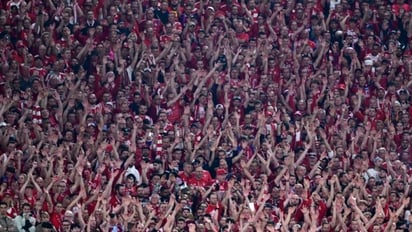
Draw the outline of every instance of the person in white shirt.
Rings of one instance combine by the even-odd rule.
[[[36,220],[32,215],[31,211],[31,207],[30,204],[26,203],[24,203],[22,207],[22,213],[17,216],[14,220],[17,226],[18,231],[21,232],[35,232],[35,228]]]
[[[376,157],[374,160],[374,167],[368,169],[364,175],[364,176],[367,182],[370,177],[374,177],[376,180],[380,180],[379,174],[382,167],[383,161],[383,159],[379,157]]]

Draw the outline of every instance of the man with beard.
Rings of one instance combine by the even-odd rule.
[[[88,96],[88,100],[86,104],[87,104],[86,109],[88,109],[88,112],[85,113],[92,114],[97,114],[95,113],[99,112],[101,113],[103,108],[101,104],[98,101],[96,95],[92,93]]]
[[[202,187],[206,187],[210,186],[213,182],[213,181],[209,173],[200,166],[196,166],[194,172],[192,176],[188,181],[188,184],[194,186]]]
[[[327,207],[325,201],[320,196],[317,192],[313,192],[315,193],[312,193],[311,202],[311,207],[314,207],[315,210],[317,210],[319,216],[318,217],[318,223],[319,225],[322,221],[323,217],[325,217],[327,211]]]
[[[399,153],[404,152],[408,152],[410,156],[412,153],[412,146],[410,144],[410,134],[406,132],[405,131],[402,135],[401,143],[397,150]]]
[[[286,199],[284,199],[283,203],[280,204],[281,210],[286,213],[290,211],[288,210],[293,210],[292,214],[291,215],[291,220],[293,220],[297,222],[303,220],[303,216],[302,207],[306,207],[308,206],[304,206],[303,200],[297,194],[293,193],[289,195],[288,195]]]
[[[148,202],[149,200],[150,193],[150,189],[148,185],[144,183],[142,183],[137,187],[136,194],[137,199],[141,202]]]
[[[126,194],[126,187],[122,184],[116,184],[114,188],[114,194],[113,192],[110,198],[109,203],[112,209],[117,207],[121,205],[122,203],[122,199]]]

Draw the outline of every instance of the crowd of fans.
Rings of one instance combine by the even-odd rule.
[[[335,231],[412,231],[411,203],[412,165],[411,94],[412,88],[412,1],[402,0],[151,0],[0,0],[0,231],[112,231],[214,232]]]

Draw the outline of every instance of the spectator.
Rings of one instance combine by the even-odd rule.
[[[41,225],[40,223],[36,229],[36,232],[51,232],[56,231],[51,223],[47,222],[42,222]]]
[[[328,1],[310,0],[296,1],[203,1],[183,0],[117,1],[95,0],[51,1],[11,0],[0,4],[0,198],[8,207],[2,214],[11,219],[29,230],[62,231],[257,231],[397,231],[410,229],[411,165],[411,61],[412,15],[409,1]],[[26,226],[27,207],[32,214]]]
[[[15,221],[14,223],[13,219],[8,216],[7,215],[7,211],[8,205],[4,202],[0,202],[0,214],[1,220],[0,225],[2,230],[15,232],[19,231],[17,227]]]
[[[14,218],[14,220],[17,226],[17,228],[19,232],[26,231],[34,232],[35,230],[36,218],[32,216],[32,210],[30,204],[26,203],[25,202],[22,206],[22,212],[18,216]]]

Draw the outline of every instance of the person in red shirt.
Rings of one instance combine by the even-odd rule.
[[[29,72],[31,76],[38,76],[43,81],[47,74],[48,73],[44,66],[42,59],[39,55],[35,55],[37,56],[34,56],[34,61],[33,66],[29,68]]]
[[[327,210],[328,210],[325,202],[320,196],[317,192],[313,192],[315,193],[312,193],[312,196],[310,200],[312,205],[317,209],[318,213],[318,225],[320,225],[322,221],[322,219],[326,216]]]
[[[216,183],[217,183],[219,187],[219,191],[222,191],[223,193],[228,190],[228,183],[226,179],[228,172],[227,174],[227,170],[220,168],[216,170]]]
[[[64,202],[64,200],[67,200],[67,196],[68,196],[73,193],[77,188],[77,184],[74,184],[69,187],[71,188],[68,188],[68,185],[67,180],[59,180],[61,181],[57,181],[56,186],[54,187],[56,187],[51,195],[52,197],[52,201],[57,204],[59,202]]]
[[[110,198],[109,203],[112,209],[118,207],[116,206],[120,206],[122,203],[122,198],[125,196],[126,192],[126,187],[122,184],[117,184],[114,188],[114,192],[112,193]]]
[[[2,197],[2,201],[6,203],[7,203],[8,207],[6,211],[7,216],[12,217],[10,218],[15,218],[17,216],[18,212],[16,206],[16,204],[14,203],[12,191],[8,190],[7,190]]]
[[[173,25],[169,22],[165,24],[164,29],[165,27],[165,32],[160,36],[159,40],[159,44],[162,48],[166,47],[167,44],[171,41],[172,41],[173,35]]]
[[[17,51],[13,51],[12,53],[13,59],[17,61],[20,64],[24,63],[25,59],[24,60],[25,54],[26,52],[27,54],[27,49],[23,42],[24,41],[19,40],[16,44]]]
[[[50,221],[56,229],[57,228],[61,228],[64,215],[65,211],[65,210],[61,202],[57,202],[55,205],[53,210],[50,216]]]
[[[224,207],[223,206],[219,200],[218,195],[216,192],[212,192],[209,196],[208,201],[208,205],[205,211],[206,214],[209,214],[213,216],[219,220],[222,216],[224,211]],[[217,218],[216,216],[217,213]]]
[[[31,185],[27,185],[27,187],[22,188],[20,192],[21,196],[20,195],[20,199],[28,202],[31,206],[32,207],[34,207],[36,201],[37,195],[34,189],[34,186],[30,184]]]
[[[41,60],[43,65],[43,67],[51,67],[51,66],[55,61],[56,60],[54,56],[50,56],[47,52],[47,47],[43,44],[41,44],[38,48],[37,54]]]
[[[183,165],[183,171],[181,171],[179,172],[179,176],[182,180],[183,181],[187,183],[189,182],[190,178],[191,178],[193,173],[192,174],[193,170],[193,165],[189,162],[185,162]]]
[[[205,170],[200,166],[197,166],[194,171],[194,173],[190,179],[188,180],[188,184],[193,186],[204,187],[208,187],[213,184],[213,180],[211,177],[209,172]]]
[[[136,177],[132,174],[128,174],[126,178],[126,188],[127,194],[134,197],[137,196],[137,192]]]

